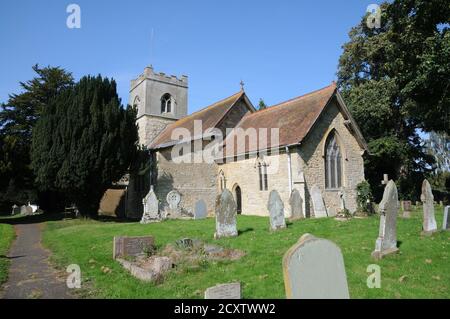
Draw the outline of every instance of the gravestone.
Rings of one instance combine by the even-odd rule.
[[[204,298],[207,299],[241,299],[241,286],[239,282],[235,283],[222,284],[218,285],[208,288],[205,292]]]
[[[276,190],[272,190],[270,193],[268,202],[267,206],[269,211],[270,223],[270,230],[273,231],[280,229],[286,228],[284,213],[284,205],[281,199],[279,194]]]
[[[425,179],[422,184],[422,189],[421,200],[423,203],[423,229],[422,234],[429,235],[437,231],[437,224],[435,219],[434,208],[434,197],[429,182]]]
[[[411,211],[412,207],[412,202],[410,201],[402,201],[401,204],[403,212],[402,218],[410,218]]]
[[[289,201],[289,202],[291,209],[291,215],[290,220],[295,220],[304,218],[303,209],[303,201],[298,190],[297,189],[293,189],[290,196]]]
[[[222,193],[217,197],[215,206],[216,224],[216,231],[213,238],[217,239],[223,237],[232,237],[238,235],[236,221],[236,217],[237,213],[236,206],[232,193],[228,189],[224,189]]]
[[[315,237],[309,234],[304,234],[297,243],[286,252],[283,258],[283,272],[286,295],[286,299],[349,299],[349,293],[345,268],[343,257],[340,248],[332,242],[328,240]]]
[[[22,205],[21,207],[20,205],[20,214],[22,215],[26,215],[27,213],[27,207],[26,205]]]
[[[396,227],[398,210],[399,206],[397,189],[395,184],[391,179],[385,187],[382,200],[379,205],[380,219],[379,236],[376,241],[375,249],[372,253],[372,257],[376,259],[380,259],[389,254],[395,253],[398,251],[397,244],[397,231]]]
[[[119,236],[115,236],[113,242],[113,259],[121,258],[126,257],[134,257],[151,254],[154,250],[154,238],[151,236],[141,236],[135,237]]]
[[[313,185],[311,189],[311,195],[314,213],[314,217],[317,218],[327,217],[328,216],[327,212],[321,192],[321,191],[317,185]]]
[[[169,205],[165,210],[164,214],[165,214],[164,218],[176,219],[181,217],[181,209],[179,206],[179,204],[181,200],[181,195],[178,191],[174,190],[172,190],[167,194],[166,199],[166,200]]]
[[[144,212],[140,222],[142,224],[147,224],[156,221],[160,220],[159,209],[159,203],[155,193],[154,194],[153,184],[152,186],[151,184],[149,193],[144,197],[143,202]]]
[[[19,206],[18,208],[18,206],[14,204],[12,207],[12,214],[10,215],[16,215],[21,213],[21,210]]]
[[[449,216],[450,206],[446,206],[444,210],[443,225],[443,230],[450,230],[450,220]]]
[[[194,219],[203,219],[207,217],[207,206],[204,200],[202,199],[200,200],[199,200],[195,203],[194,212]]]

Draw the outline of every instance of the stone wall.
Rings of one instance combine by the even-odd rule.
[[[166,199],[167,194],[172,190],[177,190],[181,195],[181,199],[180,206],[186,211],[192,213],[197,200],[203,199],[207,205],[208,214],[212,215],[214,211],[215,199],[217,195],[216,180],[217,182],[217,165],[214,163],[178,163],[173,161],[171,152],[173,148],[167,148],[157,153],[157,180],[155,192],[161,204],[160,209],[164,209],[165,206],[168,206]]]
[[[285,215],[289,216],[289,195],[287,156],[284,152],[277,155],[267,155],[262,158],[268,166],[268,176],[267,178],[268,186],[267,190],[260,190],[259,173],[259,169],[257,165],[257,158],[253,157],[238,161],[224,163],[218,165],[218,169],[224,172],[226,188],[230,190],[237,199],[235,190],[238,185],[241,189],[242,205],[242,215],[249,215],[268,216],[267,204],[270,191],[275,188],[279,193],[285,205]],[[218,181],[217,186],[220,192],[220,184]]]
[[[138,126],[139,144],[149,146],[150,144],[168,124],[172,123],[176,120],[163,117],[155,116],[144,115],[139,117],[136,122]]]
[[[356,185],[364,180],[363,151],[354,136],[344,123],[345,120],[334,101],[326,109],[306,139],[298,146],[291,147],[289,150],[291,158],[292,188],[298,189],[304,201],[303,206],[306,217],[314,217],[312,206],[309,191],[314,183],[321,189],[327,208],[336,212],[340,211],[340,204],[339,191],[343,191],[346,207],[353,213],[356,209]],[[280,150],[280,154],[263,157],[264,161],[272,167],[278,162],[278,169],[268,176],[268,190],[260,191],[259,184],[259,172],[255,157],[233,162],[228,162],[218,165],[218,169],[223,171],[226,181],[226,187],[236,196],[235,189],[238,184],[241,189],[242,197],[242,214],[267,216],[267,203],[269,194],[272,189],[277,189],[284,203],[286,216],[290,216],[289,195],[288,155],[285,150]],[[337,133],[343,159],[342,182],[344,186],[339,190],[325,190],[325,172],[324,145],[327,137],[334,129]],[[217,188],[221,187],[218,181]]]
[[[359,145],[355,137],[349,130],[344,123],[345,120],[336,103],[332,102],[327,108],[308,136],[302,143],[298,149],[295,164],[295,171],[303,171],[306,183],[306,210],[310,210],[311,214],[313,215],[312,209],[310,209],[310,198],[309,191],[314,183],[321,189],[327,209],[334,209],[336,212],[340,210],[339,190],[325,190],[325,165],[324,150],[325,144],[328,134],[334,130],[337,132],[339,145],[341,149],[342,159],[342,186],[341,190],[344,194],[344,198],[346,206],[352,213],[356,210],[356,186],[359,182],[364,181],[363,150]]]

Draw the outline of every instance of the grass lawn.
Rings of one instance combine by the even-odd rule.
[[[15,236],[14,230],[13,226],[6,224],[0,224],[0,286],[7,280],[9,265],[9,261],[6,257],[7,253],[12,242]]]
[[[155,224],[143,225],[135,223],[104,222],[85,220],[58,221],[48,222],[44,235],[44,244],[52,250],[54,262],[63,268],[72,263],[80,265],[82,273],[82,286],[90,288],[82,290],[84,297],[129,298],[202,298],[205,288],[221,283],[241,281],[243,289],[243,298],[285,298],[282,270],[282,258],[287,249],[295,243],[303,233],[307,233],[332,240],[341,247],[344,257],[351,298],[450,298],[450,232],[439,232],[430,237],[421,237],[421,216],[419,212],[414,212],[411,219],[398,218],[398,240],[400,244],[400,253],[376,262],[370,258],[378,233],[379,217],[373,217],[340,222],[333,219],[310,219],[298,221],[288,225],[288,229],[274,233],[268,233],[269,219],[264,217],[238,216],[238,228],[240,236],[216,241],[212,238],[215,228],[215,219],[185,221],[173,220]],[[162,284],[157,285],[141,282],[133,277],[116,262],[112,258],[113,235],[154,235],[159,247],[184,237],[196,238],[226,247],[244,250],[247,254],[241,260],[233,261],[208,263],[199,268],[192,269],[186,268],[169,273]],[[370,264],[377,264],[381,266],[381,289],[368,289],[366,283],[369,274],[365,271]],[[442,208],[437,208],[436,215],[439,230],[442,226]],[[109,267],[113,272],[103,274],[101,266]]]

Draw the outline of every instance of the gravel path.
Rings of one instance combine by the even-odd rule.
[[[73,299],[65,282],[68,274],[64,273],[59,273],[49,265],[48,259],[50,252],[42,247],[41,242],[41,224],[35,223],[31,224],[19,224],[15,225],[15,229],[17,237],[12,246],[7,257],[11,260],[9,272],[8,280],[3,286],[0,295],[3,299],[27,299],[31,298],[40,299]]]

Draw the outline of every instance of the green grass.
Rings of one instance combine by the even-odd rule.
[[[6,257],[7,253],[12,242],[15,236],[14,230],[13,226],[6,224],[0,224],[0,286],[7,280],[9,265],[9,261]]]
[[[90,296],[112,298],[203,298],[203,293],[206,288],[220,283],[238,281],[242,283],[244,298],[285,298],[282,271],[282,258],[287,249],[296,242],[303,233],[310,233],[318,237],[330,239],[341,247],[344,257],[351,298],[450,298],[450,274],[449,270],[450,252],[450,232],[439,232],[430,237],[421,237],[421,215],[416,211],[411,219],[398,218],[398,240],[400,244],[400,254],[392,255],[380,261],[371,260],[371,254],[378,234],[379,218],[373,217],[340,222],[333,219],[310,219],[298,221],[288,225],[288,229],[274,233],[268,232],[269,220],[264,217],[238,216],[239,237],[216,240],[212,239],[215,227],[214,219],[183,221],[166,221],[158,224],[142,225],[138,223],[122,223],[72,220],[66,221],[48,222],[44,235],[44,244],[53,251],[56,264],[64,268],[72,262],[81,266],[83,286],[89,288]],[[130,275],[116,262],[112,260],[112,244],[114,235],[154,235],[159,247],[184,237],[196,238],[226,247],[244,250],[248,255],[237,261],[209,263],[199,269],[186,269],[170,273],[160,285],[141,282]],[[365,271],[370,264],[377,264],[381,266],[381,289],[368,289],[366,283],[369,274]],[[440,228],[442,223],[442,209],[437,209],[436,218]],[[113,269],[111,273],[106,274],[101,271],[102,265]]]

